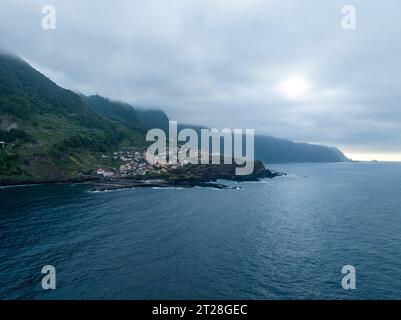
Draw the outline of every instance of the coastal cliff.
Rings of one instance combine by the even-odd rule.
[[[122,159],[113,160],[115,153],[121,153],[124,148],[133,148],[144,150],[148,145],[145,138],[146,132],[151,128],[166,128],[169,119],[163,111],[137,109],[128,104],[97,96],[84,96],[60,87],[20,58],[0,52],[0,185],[65,182],[93,180],[97,178],[97,170],[104,168],[108,170],[126,165]],[[181,181],[200,183],[220,179],[243,180],[252,180],[260,176],[271,177],[271,172],[264,170],[261,163],[255,162],[255,172],[248,176],[235,176],[233,166],[191,166],[180,168],[175,171],[168,170],[168,176],[163,178],[172,184]],[[342,155],[333,148],[327,157],[322,158],[322,152],[313,153],[308,146],[307,157],[297,157],[303,153],[297,148],[268,143],[264,140],[260,144],[256,138],[255,151],[256,158],[268,163],[283,161],[343,161],[343,158],[332,157],[331,152]],[[277,156],[277,149],[287,151],[291,149],[291,156],[285,157]],[[199,125],[194,131],[201,130]]]

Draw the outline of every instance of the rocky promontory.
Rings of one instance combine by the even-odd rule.
[[[281,173],[273,172],[268,169],[259,161],[254,161],[254,171],[249,175],[236,175],[236,171],[237,165],[233,164],[190,164],[176,168],[169,168],[165,173],[151,176],[147,175],[146,178],[136,177],[121,179],[112,178],[103,180],[93,183],[94,186],[92,191],[103,191],[132,188],[141,188],[158,187],[162,188],[169,187],[180,187],[184,188],[199,187],[210,187],[220,189],[230,189],[230,187],[221,183],[217,183],[218,180],[245,181],[259,181],[260,179],[271,178],[282,175]]]

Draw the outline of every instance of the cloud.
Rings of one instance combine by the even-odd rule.
[[[97,93],[137,105],[163,108],[171,118],[187,123],[194,123],[223,128],[255,128],[256,132],[304,141],[337,145],[351,151],[373,151],[401,153],[401,94],[399,86],[401,82],[401,22],[398,16],[401,9],[399,0],[389,0],[384,3],[372,0],[353,0],[357,14],[357,30],[345,31],[341,26],[343,1],[335,0],[322,1],[234,0],[210,0],[88,1],[53,0],[57,15],[57,28],[53,31],[44,31],[41,27],[41,8],[49,1],[2,0],[0,14],[1,46],[22,56],[60,85],[88,94]],[[300,99],[290,99],[276,90],[279,84],[295,76],[304,78],[310,85],[307,96]]]

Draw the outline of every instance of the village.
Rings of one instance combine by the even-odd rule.
[[[137,178],[141,179],[149,177],[150,178],[156,178],[164,176],[170,169],[176,169],[190,163],[189,159],[178,161],[174,161],[177,163],[169,163],[168,158],[169,149],[167,149],[156,156],[152,154],[152,164],[148,161],[146,156],[147,150],[132,148],[126,148],[128,149],[121,150],[117,152],[113,152],[111,156],[104,155],[100,156],[104,159],[111,158],[116,165],[116,167],[111,168],[101,167],[97,169],[96,174],[105,178],[113,178],[117,179],[126,178]],[[209,153],[199,150],[198,151],[196,157],[206,156],[209,159]],[[177,154],[181,154],[179,150]]]
[[[119,167],[110,169],[108,168],[98,168],[96,173],[101,176],[108,178],[136,178],[134,177],[142,178],[145,176],[159,176],[167,172],[167,169],[172,166],[165,162],[160,161],[156,164],[150,164],[146,159],[146,151],[142,150],[130,150],[123,150],[113,153],[111,157],[113,161],[120,164]],[[102,154],[102,158],[107,158],[108,156]]]

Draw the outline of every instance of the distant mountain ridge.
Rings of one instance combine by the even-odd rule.
[[[6,142],[6,147],[0,150],[0,183],[62,181],[82,179],[93,173],[96,167],[111,165],[104,153],[115,151],[125,146],[146,147],[145,134],[151,128],[168,129],[168,117],[163,111],[134,108],[129,104],[112,100],[96,95],[86,97],[60,87],[17,56],[0,53],[0,141]],[[255,157],[267,163],[286,162],[332,162],[348,160],[339,149],[307,144],[302,144],[270,137],[259,136],[255,138]],[[203,126],[187,126],[199,131]]]
[[[350,161],[338,148],[312,144],[295,142],[289,140],[266,136],[255,136],[255,157],[265,163],[282,163],[305,162],[341,162]]]
[[[349,160],[338,148],[312,144],[294,142],[290,140],[276,138],[271,136],[255,135],[255,159],[261,160],[265,163],[281,163],[304,162],[343,162]],[[110,106],[102,108],[98,106],[104,104],[102,103],[96,106],[89,102],[92,109],[102,114],[117,118],[121,120],[130,119],[134,122],[137,121],[143,127],[148,129],[155,128],[160,128],[167,131],[169,119],[164,112],[156,110],[144,110],[140,111],[127,104],[119,102],[113,102],[107,101]],[[185,124],[178,123],[178,131],[186,128],[190,128],[196,131],[200,137],[201,129],[210,129],[205,126]],[[87,102],[106,98],[99,97],[95,99],[93,96],[87,98]]]
[[[290,140],[277,138],[264,135],[255,135],[255,159],[259,160],[266,164],[285,163],[308,162],[342,162],[351,161],[343,153],[342,151],[335,147],[331,147],[307,143],[294,142]],[[182,124],[178,124],[178,130],[189,128],[195,130],[198,134],[200,136],[201,129],[210,129],[205,126]]]

